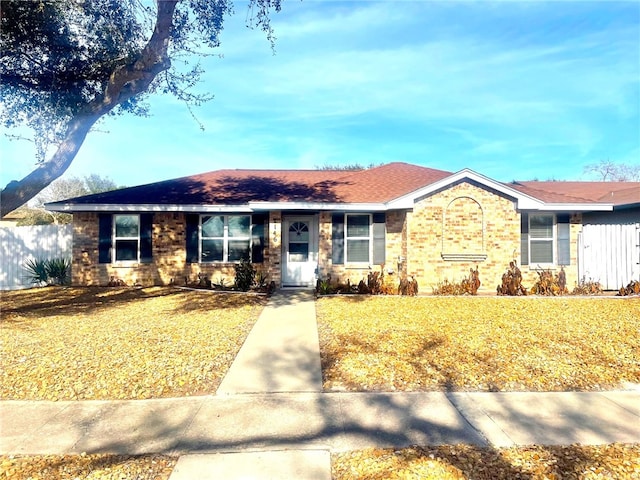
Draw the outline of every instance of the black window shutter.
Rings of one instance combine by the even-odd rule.
[[[264,213],[252,214],[251,239],[251,263],[263,263],[264,259],[265,237],[265,224],[268,220],[268,214]]]
[[[380,265],[385,263],[385,213],[373,213],[373,265]]]
[[[152,263],[153,259],[152,248],[152,237],[153,215],[152,213],[140,214],[140,263]]]
[[[187,263],[198,263],[199,259],[199,246],[198,244],[199,240],[198,236],[199,224],[199,214],[187,214],[186,217],[186,259]]]
[[[529,265],[529,219],[527,213],[522,213],[521,216],[521,265]]]
[[[98,215],[99,227],[98,251],[99,255],[99,263],[111,263],[112,259],[112,214],[103,213]]]
[[[335,265],[344,263],[344,213],[332,213],[332,263]]]
[[[557,214],[557,264],[565,266],[570,265],[570,216],[567,214]]]

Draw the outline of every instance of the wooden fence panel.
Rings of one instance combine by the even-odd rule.
[[[0,252],[2,257],[0,264],[0,290],[10,290],[31,287],[29,281],[25,279],[24,264],[29,259],[36,259],[71,258],[72,246],[72,225],[54,225],[11,227],[0,227]]]

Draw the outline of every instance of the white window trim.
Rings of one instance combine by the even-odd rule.
[[[548,214],[550,213],[538,214],[530,213],[528,218],[529,226],[528,244],[529,258],[529,268],[532,270],[537,270],[556,267],[557,263],[557,240],[558,236],[557,227],[557,218],[556,214]],[[552,217],[553,222],[551,231],[552,235],[551,237],[543,238],[533,238],[531,232],[531,221],[533,217],[548,217]],[[533,241],[551,241],[552,245],[552,257],[551,262],[534,262],[532,258],[532,248],[531,246]]]
[[[357,213],[345,213],[344,224],[344,262],[346,266],[351,265],[362,266],[366,265],[367,266],[371,264],[373,257],[373,215],[370,213]],[[356,237],[348,236],[348,216],[367,216],[369,220],[369,235],[365,237],[364,236]],[[367,261],[350,261],[348,257],[348,244],[349,240],[363,240],[365,239],[369,241],[368,257]]]
[[[119,265],[130,265],[140,263],[140,236],[141,220],[139,214],[128,214],[114,214],[112,218],[112,263]],[[116,235],[117,227],[117,217],[121,217],[123,216],[133,216],[137,217],[137,236],[133,237],[119,237]],[[137,245],[136,260],[117,260],[117,241],[129,241],[131,240],[137,240]]]
[[[199,216],[199,220],[198,235],[199,239],[198,244],[198,253],[199,263],[212,264],[219,264],[236,263],[236,261],[229,261],[229,241],[249,241],[249,252],[251,252],[252,246],[252,220],[251,215],[243,214],[204,214]],[[207,261],[202,259],[202,246],[203,240],[223,240],[223,256],[222,260],[217,260]],[[218,216],[223,217],[224,224],[222,237],[204,237],[202,233],[202,222],[205,217],[215,217]],[[249,217],[249,232],[247,236],[237,237],[229,236],[229,228],[228,223],[229,217]]]

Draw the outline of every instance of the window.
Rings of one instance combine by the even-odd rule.
[[[523,213],[521,224],[521,264],[526,265],[570,265],[570,222],[568,214],[531,214]]]
[[[346,230],[345,234],[346,246],[346,263],[369,263],[371,256],[370,248],[371,244],[371,216],[367,214],[346,214]]]
[[[530,263],[535,264],[550,264],[554,263],[554,215],[530,215],[529,222],[529,239]]]
[[[105,213],[99,215],[98,247],[99,257],[99,263],[130,262],[150,263],[153,261],[152,254],[152,238],[153,214],[115,214]]]
[[[254,263],[262,263],[264,259],[264,251],[267,245],[267,238],[265,234],[265,226],[268,222],[268,213],[255,213],[251,215],[209,215],[187,214],[185,218],[186,250],[186,263],[213,262],[236,262],[244,258],[248,258]]]
[[[139,215],[114,215],[114,247],[115,256],[114,260],[117,262],[124,261],[138,261],[139,245]]]
[[[376,265],[381,265],[385,263],[386,245],[385,241],[386,231],[386,214],[382,212],[370,214],[347,214],[335,211],[332,215],[332,249],[331,258],[334,265],[349,263],[368,263]]]
[[[234,262],[249,258],[251,241],[251,217],[247,215],[205,215],[200,217],[200,262]]]
[[[310,238],[308,224],[307,222],[295,222],[290,225],[288,234],[289,234],[288,242],[289,256],[289,262],[307,262],[309,258],[309,244]]]

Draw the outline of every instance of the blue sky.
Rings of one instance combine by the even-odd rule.
[[[166,95],[151,98],[151,118],[121,117],[106,119],[91,133],[65,176],[97,174],[111,178],[119,185],[134,185],[224,168],[313,168],[320,165],[373,164],[402,161],[455,172],[467,167],[500,181],[540,179],[585,180],[584,166],[604,159],[635,165],[640,163],[640,2],[457,2],[397,1],[377,2],[285,1],[281,13],[272,17],[277,40],[275,56],[262,32],[245,28],[246,9],[237,2],[236,15],[227,21],[219,52],[224,58],[208,57],[200,91],[214,93],[216,99],[193,111],[204,127],[204,132],[182,104]],[[28,174],[35,156],[30,143],[1,139],[1,184]]]

